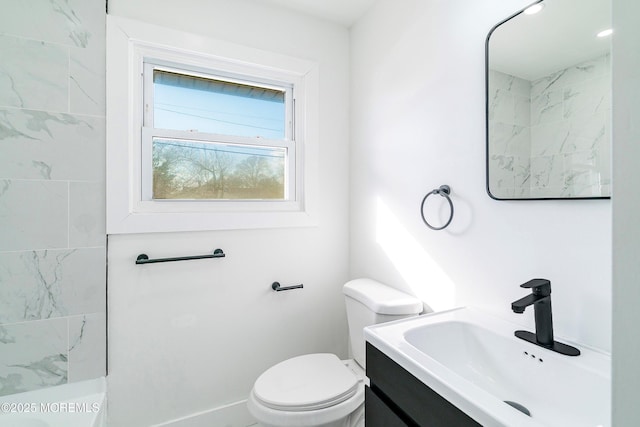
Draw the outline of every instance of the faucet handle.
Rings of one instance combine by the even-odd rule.
[[[533,279],[519,286],[523,288],[531,288],[534,295],[542,296],[546,296],[550,295],[551,291],[551,284],[549,280],[545,279]]]

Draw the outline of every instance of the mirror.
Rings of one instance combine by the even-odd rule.
[[[544,0],[536,3],[495,26],[488,35],[486,43],[487,189],[490,196],[497,200],[610,198],[611,185],[610,155],[611,137],[611,104],[610,35],[599,34],[611,28],[610,0]],[[533,7],[542,9],[536,13],[530,13]]]

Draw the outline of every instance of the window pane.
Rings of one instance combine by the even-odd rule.
[[[205,143],[163,138],[153,138],[153,199],[262,199],[285,200],[285,163],[287,149],[283,147],[261,147],[222,143]]]
[[[285,91],[249,85],[164,71],[155,69],[153,74],[154,90],[154,128],[181,130],[195,130],[202,132],[249,137],[262,137],[272,139],[285,139]]]

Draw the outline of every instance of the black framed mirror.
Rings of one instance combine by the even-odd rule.
[[[486,38],[486,174],[488,195],[497,200],[578,199],[609,198],[611,193],[611,78],[610,61],[611,9],[610,0],[541,0],[520,11],[493,27]]]

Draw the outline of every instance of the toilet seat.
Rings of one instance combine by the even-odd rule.
[[[253,395],[258,402],[271,409],[294,412],[313,411],[335,406],[353,397],[358,390],[359,381],[355,374],[334,354],[319,353],[303,355],[286,360],[268,369],[256,380],[253,391]]]

